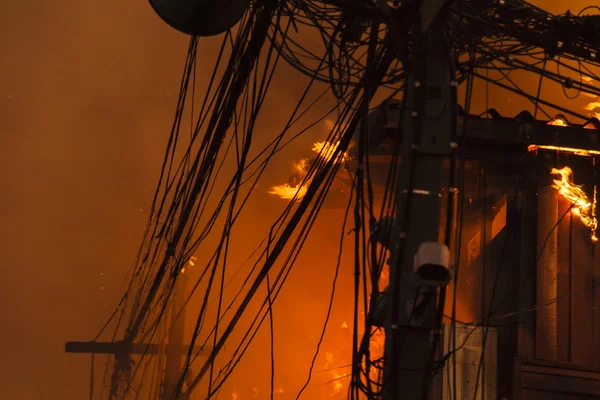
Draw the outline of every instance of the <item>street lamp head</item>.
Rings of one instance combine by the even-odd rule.
[[[194,36],[211,36],[220,34],[231,28],[239,21],[249,5],[249,0],[149,0],[151,5],[160,18],[173,28],[183,33]]]

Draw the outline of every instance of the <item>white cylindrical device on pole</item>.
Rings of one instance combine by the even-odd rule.
[[[240,19],[248,7],[250,0],[149,0],[150,4],[162,20],[175,29],[186,34],[197,36],[210,36],[217,35],[226,31],[235,25]]]

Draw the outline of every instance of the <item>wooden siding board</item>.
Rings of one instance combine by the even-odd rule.
[[[598,286],[600,282],[600,247],[596,245],[592,254],[592,281],[588,283],[592,286],[591,300],[592,302],[592,319],[591,323],[592,327],[592,344],[590,364],[595,365],[600,365],[600,287]]]
[[[521,241],[518,279],[519,285],[518,293],[519,305],[518,309],[528,308],[535,304],[536,280],[536,245],[537,225],[531,221],[537,221],[537,179],[536,156],[532,151],[525,155],[524,180],[524,186],[521,198],[522,203],[520,209],[522,210],[520,236]],[[518,313],[517,355],[521,357],[535,358],[535,311],[530,313]]]
[[[577,364],[588,365],[593,364],[593,299],[591,287],[592,277],[592,253],[594,245],[591,239],[591,231],[579,220],[581,219],[573,215],[572,240],[571,298],[571,361]],[[589,197],[593,191],[593,159],[589,157],[574,157],[570,161],[570,165],[573,171],[573,180],[575,184],[584,186]]]
[[[567,369],[574,367],[571,365],[564,367],[560,368],[556,367],[538,366],[532,365],[524,365],[521,369],[522,373],[543,375],[546,376],[561,376],[574,378],[600,381],[600,374],[597,372],[592,372],[584,370],[572,369]]]
[[[554,375],[549,375],[530,372],[522,372],[521,382],[522,388],[544,390],[551,391],[555,393],[576,394],[593,395],[600,396],[600,381],[596,380],[577,378],[568,376]]]
[[[593,253],[592,274],[593,280],[590,282],[593,287],[592,296],[592,325],[593,343],[591,364],[596,365],[600,365],[600,285],[600,247],[596,244]]]
[[[547,399],[579,399],[600,398],[600,368],[592,366],[577,365],[572,363],[515,358],[514,400]]]
[[[578,364],[588,365],[593,363],[592,349],[593,341],[592,318],[593,320],[592,303],[592,293],[590,289],[591,283],[592,262],[591,255],[591,242],[589,232],[580,221],[574,220],[572,249],[573,255],[572,261],[571,292],[570,300],[572,306],[571,311],[571,330],[572,334],[571,341],[571,361]]]
[[[520,399],[525,400],[585,400],[596,399],[596,397],[592,395],[587,396],[585,395],[577,395],[561,393],[554,393],[547,391],[527,389],[523,389]]]
[[[564,298],[569,296],[570,288],[571,258],[571,232],[570,203],[561,197],[558,204],[558,214],[560,222],[558,228],[558,249],[557,254],[558,258],[557,297]],[[570,301],[566,300],[557,302],[557,350],[558,348],[557,359],[560,361],[570,361]]]
[[[536,319],[536,357],[548,360],[557,360],[557,303],[552,301],[557,298],[557,256],[558,234],[557,226],[558,220],[558,198],[556,189],[548,186],[538,188],[538,215],[537,252],[539,256],[537,267],[537,289],[536,304],[545,306],[537,308]]]
[[[591,361],[593,365],[600,365],[600,287],[598,286],[600,283],[600,247],[597,242],[593,247],[592,252],[592,281],[591,283],[593,287],[592,296],[592,310],[593,348],[592,353],[593,357]],[[600,157],[596,157],[594,160],[594,175],[593,180],[597,188],[600,188],[600,172],[598,171],[600,168]],[[600,233],[596,232],[596,236]]]

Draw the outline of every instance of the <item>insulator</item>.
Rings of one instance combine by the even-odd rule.
[[[565,88],[569,88],[567,89],[573,88],[573,79],[569,77],[569,78],[566,79],[564,83]]]
[[[249,0],[149,0],[152,7],[162,20],[175,29],[186,34],[196,36],[210,36],[217,35],[226,31],[232,27],[239,21],[249,5]]]

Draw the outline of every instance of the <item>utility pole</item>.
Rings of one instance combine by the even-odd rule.
[[[416,34],[413,62],[406,82],[404,98],[404,114],[401,134],[402,148],[395,221],[391,241],[390,283],[388,297],[388,316],[385,324],[386,336],[383,400],[424,400],[430,380],[428,372],[436,326],[436,310],[438,291],[450,282],[449,248],[440,242],[440,219],[442,200],[442,188],[447,185],[444,178],[449,175],[446,162],[456,146],[453,142],[456,131],[457,106],[456,85],[452,69],[453,61],[452,57],[453,47],[444,26],[445,12],[441,11],[446,1],[424,1],[421,10],[421,32]]]
[[[167,345],[163,345],[147,343],[136,343],[130,344],[124,341],[112,342],[66,342],[65,349],[66,353],[109,354],[114,355],[117,360],[128,360],[134,355],[153,355],[165,353],[166,357],[165,369],[160,396],[161,400],[181,399],[180,394],[176,393],[181,372],[182,358],[188,354],[189,346],[183,344],[184,339],[185,317],[183,310],[185,303],[185,289],[187,281],[187,273],[184,271],[179,274],[170,307],[171,321]],[[212,351],[212,347],[208,346],[203,347],[195,346],[193,352],[201,356],[208,356]]]
[[[163,381],[161,400],[167,400],[180,399],[181,394],[178,389],[178,385],[182,369],[182,354],[184,354],[184,345],[185,313],[185,292],[188,276],[187,272],[184,268],[178,276],[177,283],[174,289],[173,298],[171,304],[170,319],[171,323],[169,332],[168,341],[169,346],[166,351],[166,360],[165,373]]]

